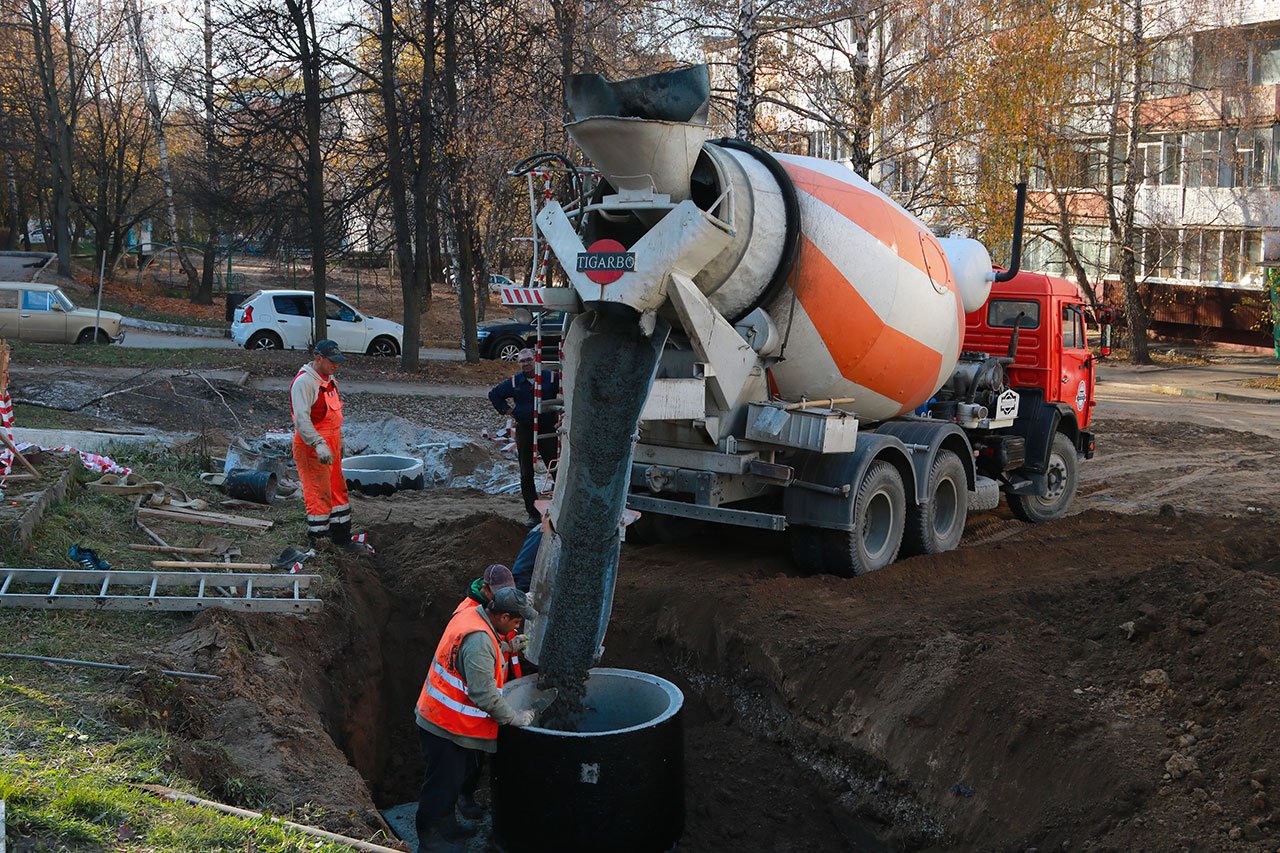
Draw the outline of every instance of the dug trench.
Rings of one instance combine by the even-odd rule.
[[[1280,635],[1280,550],[1274,534],[1242,520],[1176,515],[1121,515],[1092,511],[937,557],[917,557],[863,578],[802,577],[789,565],[781,541],[762,535],[706,539],[686,546],[625,547],[604,662],[670,677],[686,692],[687,827],[682,850],[935,849],[1276,849],[1280,823],[1272,773],[1280,772],[1280,735],[1273,723]],[[525,531],[512,521],[481,513],[420,527],[401,522],[373,528],[376,560],[346,563],[322,616],[304,622],[207,612],[167,652],[166,659],[225,676],[212,697],[187,701],[174,759],[207,790],[232,798],[250,789],[277,809],[300,807],[327,828],[367,837],[381,827],[376,808],[414,800],[421,772],[411,711],[439,630],[483,565],[515,554]],[[446,500],[422,492],[415,501]]]

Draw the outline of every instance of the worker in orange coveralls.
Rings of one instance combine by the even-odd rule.
[[[335,342],[327,339],[317,342],[313,348],[313,360],[300,369],[291,386],[291,407],[295,430],[292,450],[301,481],[306,506],[309,545],[314,548],[329,540],[338,548],[354,553],[368,553],[365,545],[352,539],[350,509],[347,488],[341,464],[342,450],[341,426],[343,421],[342,404],[333,374],[346,359]]]

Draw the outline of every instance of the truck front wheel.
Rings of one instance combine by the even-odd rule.
[[[1036,523],[1054,520],[1065,514],[1074,498],[1078,483],[1078,461],[1076,451],[1070,439],[1064,433],[1056,432],[1053,439],[1046,474],[1046,492],[1043,496],[1010,494],[1008,498],[1011,511],[1021,520]]]
[[[967,516],[968,502],[967,480],[962,462],[953,451],[939,450],[934,460],[927,485],[926,500],[917,506],[908,507],[903,546],[903,551],[910,554],[939,554],[956,548],[962,536]]]

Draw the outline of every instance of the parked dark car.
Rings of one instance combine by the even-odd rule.
[[[536,342],[536,329],[533,323],[523,323],[512,319],[487,321],[480,324],[477,332],[479,351],[481,358],[515,361],[518,353],[521,349],[534,347]],[[543,336],[544,358],[555,358],[563,328],[565,316],[563,312],[546,312],[543,317]]]

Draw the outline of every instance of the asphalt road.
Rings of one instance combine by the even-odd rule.
[[[235,348],[236,344],[229,338],[220,338],[178,335],[146,331],[126,327],[126,336],[122,346],[138,348],[159,349],[220,349]],[[420,357],[426,360],[445,361],[463,361],[464,356],[461,350],[442,348],[421,348]]]
[[[23,282],[30,281],[36,272],[45,265],[46,259],[44,255],[39,253],[18,253],[2,252],[0,256],[0,281],[13,282]]]

